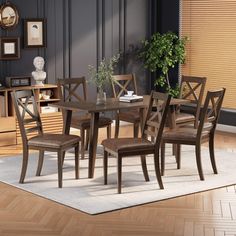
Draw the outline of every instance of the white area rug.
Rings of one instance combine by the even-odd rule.
[[[109,158],[108,181],[108,185],[103,185],[103,179],[102,156],[98,154],[94,179],[88,179],[88,160],[80,160],[80,180],[74,180],[74,162],[73,153],[68,153],[64,164],[63,181],[63,188],[59,190],[57,179],[57,160],[55,155],[51,153],[46,153],[45,160],[42,172],[42,176],[38,177],[35,176],[37,165],[37,154],[31,154],[29,160],[29,164],[24,185],[18,183],[21,167],[22,156],[2,158],[0,160],[0,181],[14,186],[74,208],[90,214],[95,214],[105,212],[169,198],[234,184],[236,183],[236,158],[235,154],[224,150],[216,150],[216,157],[219,174],[214,176],[210,163],[208,149],[204,148],[202,151],[202,156],[205,181],[200,181],[199,178],[195,161],[195,156],[193,147],[182,146],[182,166],[180,170],[176,170],[176,164],[173,156],[167,156],[166,171],[163,181],[165,189],[160,190],[155,177],[152,157],[147,157],[149,174],[151,181],[145,183],[141,167],[139,157],[135,158],[124,158],[122,194],[117,194],[116,175],[116,158]]]

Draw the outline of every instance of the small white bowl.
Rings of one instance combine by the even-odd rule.
[[[127,95],[130,96],[132,96],[134,92],[135,91],[127,91]]]

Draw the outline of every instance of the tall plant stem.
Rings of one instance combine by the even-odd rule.
[[[167,83],[169,89],[170,87],[170,85],[168,73],[167,71],[166,77],[166,81]]]

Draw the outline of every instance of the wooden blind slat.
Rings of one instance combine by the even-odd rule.
[[[206,90],[211,90],[218,89],[222,87],[226,87],[226,92],[223,107],[236,109],[236,101],[235,97],[236,91],[236,16],[236,0],[182,0],[181,5],[181,32],[182,36],[186,36],[190,39],[187,44],[186,49],[186,61],[182,68],[182,74],[186,75],[203,76],[207,77]]]

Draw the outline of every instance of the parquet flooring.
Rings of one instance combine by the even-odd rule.
[[[102,236],[135,236],[139,235],[148,236],[150,235],[161,236],[231,236],[236,235],[236,186],[232,186],[195,194],[185,196],[164,201],[157,202],[103,214],[92,216],[37,196],[2,183],[0,183],[0,236],[13,236],[17,235],[28,236],[54,236],[58,235],[73,236],[81,235]],[[236,135],[222,132],[218,132],[216,136],[216,148],[227,148],[229,151],[236,152]],[[0,147],[1,156],[14,155],[21,152],[21,146]],[[125,136],[133,131],[126,127],[122,129],[122,135]],[[104,135],[102,131],[99,136],[101,140]]]

